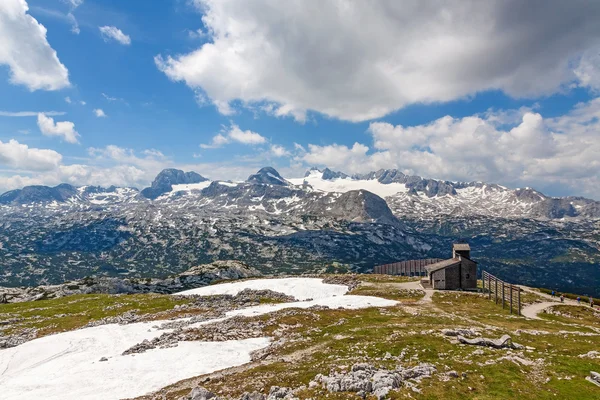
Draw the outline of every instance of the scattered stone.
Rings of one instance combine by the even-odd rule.
[[[475,330],[470,328],[466,329],[462,328],[459,328],[455,329],[442,329],[442,334],[446,336],[457,337],[455,336],[472,337],[477,337],[482,335],[479,332]]]
[[[251,393],[247,392],[237,399],[242,400],[297,400],[292,389],[286,387],[272,386],[267,396],[261,393],[255,392]],[[225,400],[225,398],[220,397],[203,387],[196,387],[186,396],[180,398],[180,400]],[[231,399],[229,396],[227,400]]]
[[[591,358],[593,359],[600,358],[600,352],[596,351],[591,351],[585,354],[582,354],[577,357],[581,358]]]
[[[314,387],[319,385],[330,392],[353,392],[363,397],[369,395],[373,395],[378,399],[384,399],[388,395],[389,391],[401,387],[403,383],[410,379],[418,381],[423,378],[432,376],[436,372],[436,368],[430,364],[422,364],[416,367],[408,368],[404,368],[400,366],[392,370],[375,368],[372,364],[365,363],[359,363],[353,365],[349,372],[335,372],[328,376],[320,374],[315,377],[308,386]]]
[[[103,362],[105,362],[109,360],[107,359],[109,358],[103,357],[98,361]]]
[[[600,386],[600,373],[592,371],[590,371],[590,376],[585,379],[597,385],[598,386]]]
[[[18,346],[24,343],[37,338],[38,330],[34,328],[25,328],[21,332],[14,334],[6,336],[0,336],[0,349],[5,349]]]
[[[469,339],[460,335],[456,337],[460,343],[479,346],[490,347],[498,349],[505,348],[511,348],[515,349],[522,348],[522,346],[513,343],[511,337],[508,335],[504,335],[499,339],[479,338]]]
[[[212,399],[214,400],[218,400],[218,397],[213,393],[206,389],[202,387],[195,387],[190,394],[186,399],[193,400],[208,400]]]

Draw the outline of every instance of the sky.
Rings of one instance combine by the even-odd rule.
[[[163,168],[193,170],[211,179],[242,180],[263,166],[274,166],[285,178],[301,177],[310,166],[327,167],[350,174],[394,167],[407,174],[454,181],[482,181],[514,187],[533,187],[552,196],[574,195],[600,199],[600,2],[551,0],[446,1],[342,0],[1,0],[0,5],[0,192],[35,184],[55,185],[61,183],[145,187]]]

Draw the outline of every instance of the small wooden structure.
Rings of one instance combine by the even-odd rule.
[[[468,244],[453,244],[453,258],[441,261],[426,267],[429,279],[429,284],[433,289],[446,290],[454,290],[461,289],[468,290],[477,288],[477,263],[470,259],[470,248]]]
[[[422,276],[428,278],[422,280],[423,286],[431,287],[435,289],[448,290],[465,289],[464,290],[476,289],[477,285],[477,263],[470,259],[470,248],[468,244],[453,244],[452,254],[452,258],[447,260],[434,258],[418,260],[412,260],[375,266],[373,270],[374,273],[407,276]]]

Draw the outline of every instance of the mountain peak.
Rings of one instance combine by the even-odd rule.
[[[0,195],[0,204],[10,204],[43,203],[56,201],[59,202],[63,202],[77,194],[76,188],[69,184],[64,183],[57,186],[53,187],[39,185],[27,186],[22,189],[13,190]]]
[[[316,167],[313,167],[306,171],[304,178],[317,174],[321,174],[321,179],[326,180],[331,180],[341,178],[339,179],[344,179],[350,176],[342,172],[332,170],[326,167],[325,169],[320,169]]]
[[[143,196],[149,199],[154,199],[165,193],[172,191],[172,185],[183,184],[193,184],[208,181],[208,179],[193,171],[187,172],[181,170],[169,168],[171,169],[165,169],[158,174],[149,188],[145,188],[141,193]]]
[[[263,184],[276,185],[283,186],[287,186],[290,184],[272,167],[262,167],[256,174],[250,175],[246,182],[250,182],[248,183]]]

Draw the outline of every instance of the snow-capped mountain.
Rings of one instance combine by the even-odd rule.
[[[574,285],[578,276],[586,278],[586,283],[600,282],[597,264],[600,260],[600,202],[581,198],[551,198],[532,189],[510,189],[496,184],[441,181],[406,175],[396,170],[382,170],[368,174],[351,176],[340,172],[311,169],[300,179],[285,179],[273,168],[265,167],[244,181],[212,181],[196,173],[169,169],[160,173],[149,188],[143,189],[61,185],[54,187],[32,186],[0,195],[0,284],[24,284],[53,283],[94,274],[98,275],[159,276],[182,271],[196,264],[221,259],[239,259],[266,272],[296,272],[335,269],[367,270],[375,265],[398,260],[425,257],[446,257],[449,244],[456,239],[469,240],[474,248],[474,256],[493,272],[515,276],[515,266],[522,280],[541,286],[555,286],[554,272],[568,268],[569,276],[560,278],[560,285]]]

